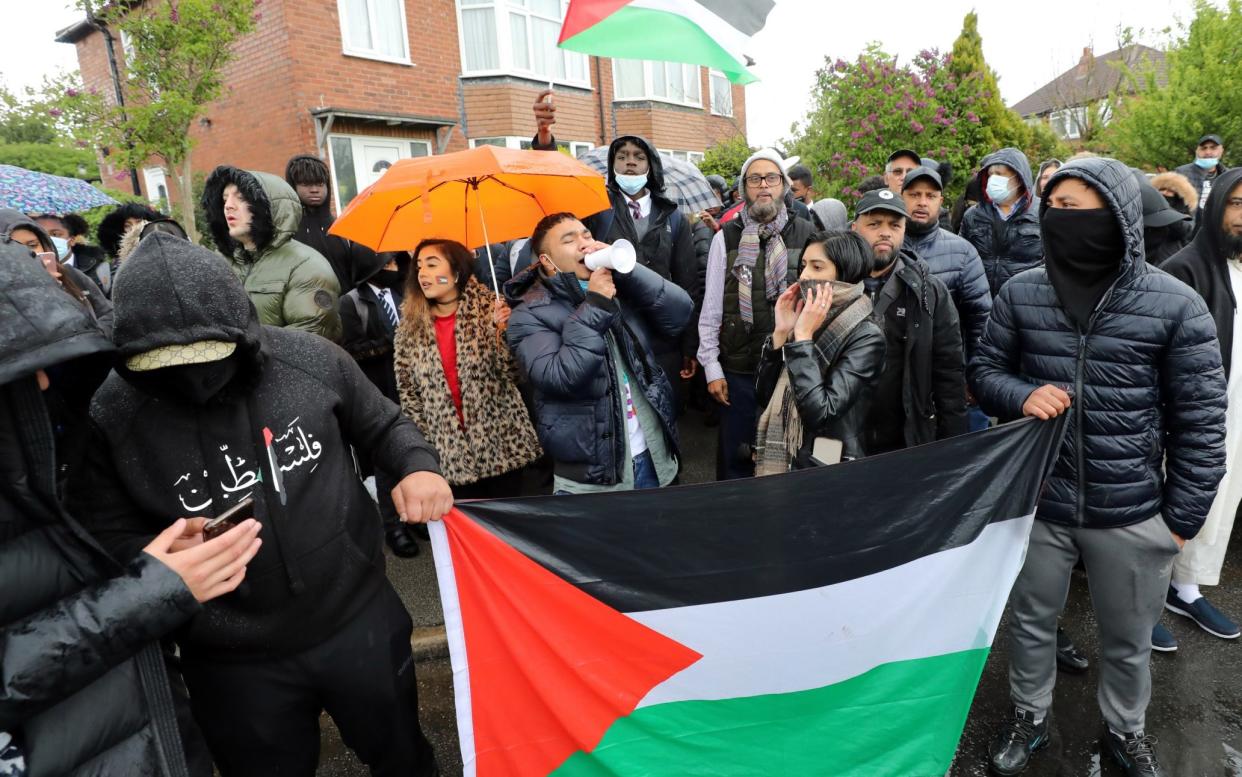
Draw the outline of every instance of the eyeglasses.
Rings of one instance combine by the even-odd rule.
[[[748,186],[757,187],[763,184],[769,187],[774,187],[783,180],[783,175],[775,173],[770,173],[763,175],[753,174],[745,177],[744,181]]]

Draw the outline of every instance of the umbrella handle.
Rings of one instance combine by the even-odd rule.
[[[488,260],[488,265],[495,295],[498,300],[502,298],[499,292],[498,283],[494,266],[483,206],[477,182],[472,182],[472,188],[476,196],[476,204],[478,208]]]

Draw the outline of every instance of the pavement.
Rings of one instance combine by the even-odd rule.
[[[1242,640],[1224,641],[1202,632],[1189,619],[1166,612],[1163,619],[1181,643],[1177,653],[1152,655],[1153,698],[1148,710],[1148,730],[1159,740],[1158,753],[1169,777],[1242,777]],[[411,560],[389,557],[388,574],[410,611],[416,626],[413,641],[418,667],[421,720],[445,776],[461,775],[461,759],[456,733],[451,668],[443,635],[442,618],[430,548],[423,542],[423,553]],[[1085,675],[1059,675],[1054,704],[1052,743],[1035,756],[1026,777],[1121,777],[1122,771],[1106,757],[1101,760],[1098,740],[1103,728],[1094,694],[1099,672],[1094,662]],[[959,744],[958,756],[947,777],[984,777],[988,746],[994,727],[1009,714],[1007,678],[1007,623],[1003,619]],[[715,430],[704,425],[702,415],[691,412],[682,424],[683,483],[709,482],[714,476]],[[1085,575],[1076,571],[1062,624],[1082,650],[1093,659],[1098,655],[1098,638]],[[322,720],[323,743],[318,777],[362,777],[370,773],[343,744],[329,717]],[[1221,586],[1204,590],[1224,613],[1242,618],[1242,534],[1235,532]],[[825,777],[836,773],[826,767]]]

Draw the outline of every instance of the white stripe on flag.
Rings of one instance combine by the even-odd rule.
[[[476,764],[469,667],[467,661],[463,623],[451,553],[446,530],[442,521],[432,521],[428,525],[442,604],[452,669],[457,723],[463,766],[463,777],[476,777]]]
[[[698,26],[710,37],[727,52],[738,60],[739,64],[746,66],[746,49],[749,48],[751,38],[694,0],[631,0],[625,7],[634,8],[641,8],[669,13],[687,18]]]
[[[675,701],[724,699],[803,691],[838,683],[886,663],[934,656],[990,646],[1014,580],[1022,567],[1033,516],[990,524],[972,544],[926,556],[889,570],[821,588],[749,599],[628,614],[634,619],[704,655],[702,659],[653,689],[639,704],[640,708]]]

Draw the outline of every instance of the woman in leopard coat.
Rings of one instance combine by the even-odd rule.
[[[473,254],[454,241],[426,240],[418,245],[406,287],[401,322],[394,338],[394,364],[401,407],[439,452],[442,471],[458,498],[494,498],[520,495],[523,469],[542,453],[516,384],[514,364],[502,333],[510,310],[473,276]]]

